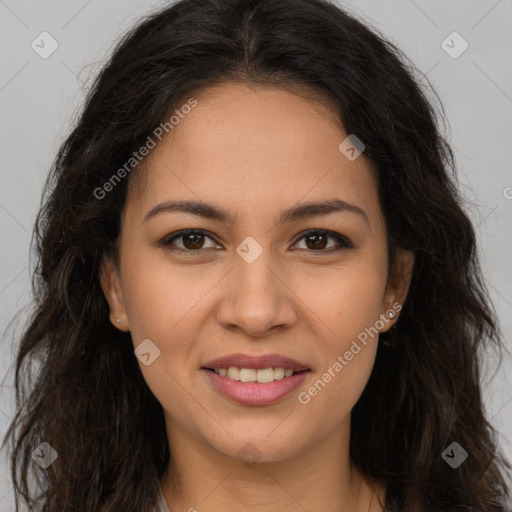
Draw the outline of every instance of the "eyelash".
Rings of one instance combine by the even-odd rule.
[[[333,250],[332,248],[315,250],[305,249],[309,252],[328,253],[337,252],[346,249],[356,248],[349,239],[338,233],[332,231],[320,229],[311,229],[302,233],[301,236],[294,244],[295,245],[304,238],[313,234],[323,234],[335,240],[340,246],[340,248]],[[171,246],[172,242],[175,240],[190,234],[199,234],[204,235],[216,243],[217,243],[208,233],[207,231],[199,229],[186,229],[173,233],[162,240],[159,244],[164,247],[169,251],[174,252],[184,252],[193,255],[197,254],[201,251],[212,249],[213,248],[204,248],[191,250],[174,247]]]

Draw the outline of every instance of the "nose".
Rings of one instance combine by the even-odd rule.
[[[298,299],[294,294],[289,280],[290,270],[285,262],[280,262],[273,258],[270,249],[264,249],[257,259],[249,263],[237,254],[234,259],[234,267],[227,275],[221,301],[217,310],[217,319],[220,325],[229,330],[242,332],[252,338],[263,338],[279,329],[291,328],[297,320],[297,308],[294,302]]]

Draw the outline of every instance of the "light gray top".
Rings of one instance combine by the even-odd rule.
[[[161,512],[171,512],[169,508],[168,507],[162,492],[161,486],[159,486],[160,492],[160,502]]]

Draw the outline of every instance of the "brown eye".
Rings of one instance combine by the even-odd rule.
[[[200,230],[182,230],[167,237],[159,243],[170,251],[185,252],[193,253],[201,250],[222,248],[204,231]],[[354,248],[354,245],[345,237],[339,233],[322,230],[311,230],[303,234],[299,241],[304,240],[306,250],[313,252],[333,252],[349,248]],[[214,244],[206,247],[205,245],[208,239]],[[336,243],[328,245],[331,240]],[[296,248],[298,241],[294,247]]]
[[[202,246],[204,242],[204,235],[202,234],[189,234],[185,235],[182,235],[183,245],[188,249],[194,250],[202,248]]]
[[[326,246],[328,242],[328,236],[324,234],[312,234],[314,235],[309,235],[305,237],[307,247],[310,249],[325,249]]]
[[[304,234],[300,240],[305,240],[306,249],[311,251],[326,252],[333,252],[331,251],[326,251],[326,249],[340,250],[341,249],[336,249],[336,244],[328,246],[329,240],[330,239],[335,241],[340,248],[353,248],[353,244],[346,238],[338,233],[321,230],[310,230]]]
[[[161,244],[171,251],[180,251],[191,252],[203,249],[210,249],[218,246],[214,242],[214,246],[206,247],[204,245],[207,238],[213,242],[215,241],[203,231],[199,230],[185,230],[174,234],[172,236],[168,237],[161,242]],[[180,243],[175,243],[175,241],[182,242]]]

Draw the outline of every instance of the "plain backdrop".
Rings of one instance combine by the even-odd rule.
[[[0,199],[1,248],[0,253],[0,316],[1,342],[0,373],[3,378],[0,397],[0,432],[3,437],[13,413],[12,367],[16,346],[15,340],[21,329],[25,313],[7,328],[14,315],[30,302],[29,250],[31,234],[44,182],[52,160],[82,102],[86,88],[103,64],[115,41],[142,16],[165,2],[126,0],[56,0],[0,0],[0,105],[2,116],[1,138]],[[460,185],[477,228],[484,271],[501,323],[507,346],[512,349],[512,239],[512,174],[510,160],[512,128],[512,0],[355,0],[339,3],[378,29],[399,46],[428,78],[438,93],[445,108],[448,123],[446,134],[454,150],[459,170]],[[508,457],[512,460],[512,360],[506,353],[501,369],[496,373],[497,360],[491,358],[483,385],[488,415],[500,433],[499,439]],[[11,489],[4,451],[0,470],[0,512],[13,510]],[[41,55],[53,48],[59,46],[45,59]]]

